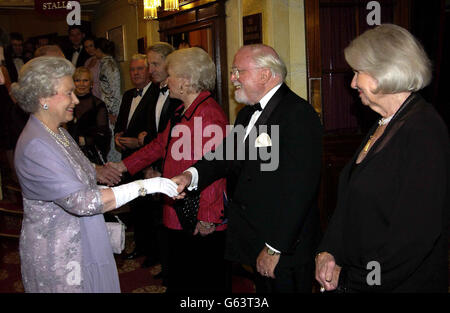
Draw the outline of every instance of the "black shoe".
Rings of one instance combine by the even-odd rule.
[[[142,264],[141,267],[144,268],[148,268],[153,266],[159,263],[160,262],[156,259],[152,257],[148,257],[148,255]]]
[[[134,251],[128,254],[126,254],[122,257],[124,258],[122,259],[129,260],[138,258],[145,255],[142,252],[134,250]]]

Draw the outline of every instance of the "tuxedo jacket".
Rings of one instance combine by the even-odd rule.
[[[5,55],[5,67],[7,68],[11,83],[19,81],[18,80],[18,72],[14,63],[13,58],[11,55]]]
[[[246,264],[255,265],[256,260],[266,243],[282,253],[275,272],[280,267],[291,267],[312,262],[314,250],[318,239],[319,217],[317,206],[317,193],[320,177],[322,137],[322,129],[320,121],[312,106],[289,89],[287,85],[283,83],[267,104],[245,142],[233,139],[234,133],[229,134],[215,153],[223,154],[222,159],[216,158],[208,161],[207,155],[194,165],[199,174],[198,188],[203,189],[221,176],[231,180],[227,214],[229,220],[226,253],[228,259]],[[245,106],[238,114],[235,124],[235,130],[248,124],[249,117],[252,113],[249,106]],[[265,132],[271,137],[272,147],[255,148],[255,138]],[[271,171],[265,171],[260,167],[271,162],[278,163],[276,169]],[[245,149],[245,159],[236,157],[236,151]],[[271,161],[263,156],[263,152],[272,153]],[[250,151],[257,151],[257,157],[252,157]],[[235,147],[232,154],[227,147]],[[226,159],[234,153],[234,160]]]
[[[444,123],[431,104],[427,103],[419,94],[412,94],[398,110],[379,139],[374,144],[360,164],[355,164],[358,156],[377,127],[377,122],[372,128],[352,158],[340,173],[337,206],[318,250],[319,252],[326,251],[334,256],[337,264],[342,267],[338,283],[351,291],[366,292],[448,292],[448,221],[450,186],[450,153],[448,131]],[[374,268],[368,263],[378,261],[381,285],[368,285],[367,279]]]
[[[84,46],[81,50],[76,63],[75,67],[77,68],[81,66],[84,66],[86,61],[91,57],[85,49]],[[66,50],[64,54],[65,54],[66,59],[68,59],[71,63],[72,61],[73,53],[73,49],[71,46],[70,48]]]
[[[155,113],[157,101],[154,104],[154,106],[149,108],[148,121],[149,125],[150,125],[149,129],[151,130],[144,140],[144,143],[147,144],[157,137],[158,134],[163,132],[167,126],[176,109],[182,105],[182,101],[168,96],[162,107],[160,117],[158,124],[158,128],[156,128],[156,111]]]
[[[132,101],[136,90],[135,88],[129,90],[124,93],[114,131],[115,134],[123,131],[123,137],[132,137],[137,138],[139,134],[144,131],[150,134],[156,132],[156,128],[154,124],[149,123],[149,116],[151,108],[154,110],[159,94],[159,88],[156,84],[151,83],[135,110],[127,127],[127,124]],[[122,152],[122,159],[123,159],[139,149],[127,149]]]

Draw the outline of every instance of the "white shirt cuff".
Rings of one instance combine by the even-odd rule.
[[[265,243],[267,247],[279,254],[281,254],[281,252],[276,249],[275,249],[269,245],[270,244]]]
[[[192,176],[191,183],[187,188],[189,191],[196,190],[198,186],[198,172],[195,167],[191,167],[187,169],[186,172],[190,172]]]

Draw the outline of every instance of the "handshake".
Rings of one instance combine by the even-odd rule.
[[[185,171],[181,174],[170,179],[159,177],[151,178],[135,181],[135,183],[139,185],[139,195],[142,196],[153,193],[163,193],[174,199],[182,199],[185,195],[184,189],[190,185],[192,177],[190,172]],[[97,181],[110,187],[116,185],[121,181],[122,174],[128,170],[122,162],[109,162],[103,166],[96,166],[97,177]]]

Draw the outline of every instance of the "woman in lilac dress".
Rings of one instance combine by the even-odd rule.
[[[139,196],[159,192],[172,196],[176,193],[176,185],[167,179],[150,179],[137,181],[111,188],[101,188],[96,184],[99,171],[83,154],[76,143],[61,125],[73,119],[73,110],[79,101],[75,95],[72,77],[75,69],[71,63],[65,59],[57,57],[39,57],[28,62],[21,69],[18,83],[12,84],[12,92],[21,107],[31,115],[18,141],[15,152],[15,165],[22,190],[24,213],[20,242],[20,253],[23,284],[26,292],[120,292],[117,270],[103,215],[103,213],[114,209]],[[101,175],[110,183],[117,182],[119,178],[118,173],[104,167]]]

